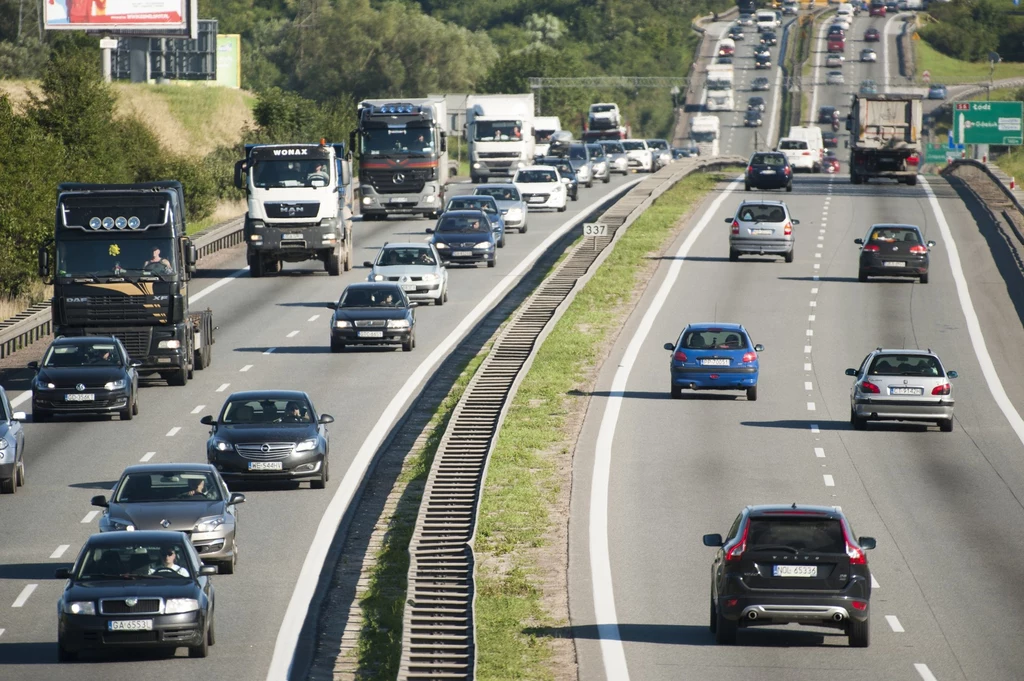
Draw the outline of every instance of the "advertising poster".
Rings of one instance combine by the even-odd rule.
[[[45,28],[53,30],[89,30],[93,31],[143,28],[186,29],[186,0],[43,0],[45,13]]]

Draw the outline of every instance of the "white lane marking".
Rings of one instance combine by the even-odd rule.
[[[811,302],[810,300],[810,307],[815,307],[817,306],[817,302],[812,300]]]
[[[149,461],[155,456],[156,452],[147,452],[141,457],[140,462],[144,463]]]
[[[820,249],[823,248],[823,244],[819,243],[820,244],[816,244],[816,248]],[[818,237],[821,238],[823,237]]]
[[[1,628],[0,629],[0,636],[2,636],[5,631],[5,629]]]
[[[288,338],[292,338],[299,334],[299,330],[294,330],[289,333],[288,333],[286,337]]]
[[[195,294],[189,296],[189,302],[194,303],[216,290],[226,285],[249,271],[247,267],[235,271],[226,277],[221,279]]]
[[[196,414],[200,413],[203,409],[205,409],[206,405],[200,404],[195,407],[190,413],[192,414]]]
[[[70,547],[70,545],[59,545],[48,558],[52,559],[59,559]]]
[[[224,383],[219,386],[215,392],[223,392],[229,387],[230,383]]]
[[[819,289],[815,287],[811,289],[811,293],[813,294],[817,294]]]
[[[817,424],[811,424],[810,429],[812,433],[818,433],[820,432],[819,425]]]
[[[809,391],[813,389],[813,387],[812,382],[804,382],[804,384],[805,390]]]
[[[313,315],[306,321],[310,322],[313,322],[319,319],[320,315],[316,314],[317,315]]]
[[[922,663],[915,663],[914,667],[922,679],[924,681],[937,681],[936,677],[935,677],[926,664]]]
[[[80,522],[83,524],[87,524],[93,522],[100,512],[97,510],[93,510],[88,512]]]
[[[275,352],[276,348],[277,347],[269,347],[261,354],[265,355],[269,355]]]
[[[167,432],[166,437],[172,437],[176,435],[181,429],[182,428],[178,426],[174,426],[176,427],[173,427]]]
[[[247,372],[254,366],[250,364],[243,366],[240,370],[240,372]]]
[[[820,269],[820,265],[819,263],[815,263],[813,267],[815,270]]]
[[[808,345],[805,345],[804,348],[804,353],[807,354],[811,353],[812,349],[812,346]]]
[[[290,676],[294,653],[302,629],[328,553],[339,524],[350,504],[375,454],[391,429],[392,423],[400,414],[417,387],[444,358],[466,333],[470,331],[506,291],[519,282],[521,277],[541,256],[548,248],[608,199],[600,198],[579,210],[576,217],[570,219],[552,232],[497,283],[413,371],[388,404],[361,445],[318,523],[316,532],[304,559],[278,633],[266,679],[270,681],[284,681]],[[726,197],[740,184],[735,180],[716,199],[706,217],[709,221]],[[616,191],[630,188],[644,179],[639,178],[618,187]],[[616,644],[621,649],[616,627]],[[681,261],[674,261],[672,266],[681,265]]]
[[[825,235],[819,235],[817,238],[818,240],[823,241],[825,237],[823,236]],[[818,247],[822,247],[820,244]]]
[[[834,479],[832,475],[828,474],[824,474],[823,476],[825,487],[834,487],[835,485]]]
[[[824,234],[828,231],[825,229],[820,229],[819,232],[820,234]]]
[[[812,314],[808,316],[808,321],[811,322],[815,321],[816,317],[816,315]]]
[[[16,407],[23,403],[31,397],[32,391],[28,390],[23,392],[14,398],[9,400],[12,407]]]
[[[893,632],[898,633],[904,633],[905,631],[903,627],[900,623],[897,617],[893,615],[886,615],[885,618]]]
[[[815,411],[816,407],[814,402],[807,402],[807,410],[810,411]]]
[[[34,583],[32,584],[27,584],[11,606],[13,608],[22,608],[28,599],[39,585]]]
[[[1020,441],[1024,445],[1024,421],[1014,407],[1006,393],[988,350],[976,311],[972,303],[970,294],[959,256],[957,247],[948,224],[929,182],[922,177],[924,188],[944,241],[961,308],[964,314],[971,342],[986,382],[995,401]]]
[[[825,458],[824,448],[820,447],[815,447],[814,450],[815,456],[818,458]]]
[[[880,584],[877,581],[874,575],[872,573],[871,578],[872,588],[875,589],[880,588]]]
[[[807,329],[806,332],[806,336],[810,337],[813,336],[813,330],[811,329]]]
[[[821,258],[822,256],[822,254],[817,252],[815,254],[815,258]]]
[[[804,370],[807,371],[811,371],[812,369],[812,364],[810,363],[805,363],[804,366]]]

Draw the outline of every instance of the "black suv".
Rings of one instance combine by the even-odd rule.
[[[778,152],[755,152],[750,158],[745,175],[745,190],[758,189],[784,189],[788,192],[792,192],[792,184],[793,172],[785,154]]]
[[[739,627],[796,623],[845,630],[851,647],[867,647],[869,643],[869,606],[871,582],[865,551],[875,547],[875,538],[856,537],[850,524],[839,507],[793,505],[748,506],[737,516],[725,538],[718,534],[703,535],[703,545],[718,548],[711,575],[710,628],[719,644],[735,644]]]

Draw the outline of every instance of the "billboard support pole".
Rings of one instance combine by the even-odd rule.
[[[113,50],[117,48],[118,39],[112,38],[101,38],[100,40],[102,71],[104,82],[108,83],[112,82],[112,56]]]

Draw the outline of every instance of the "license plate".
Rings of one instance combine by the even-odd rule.
[[[751,229],[750,232],[753,235],[769,235],[773,234],[773,230],[769,229]]]
[[[77,393],[73,394],[66,394],[64,399],[68,402],[82,402],[95,401],[95,394],[87,393]]]
[[[383,331],[358,331],[358,337],[363,338],[383,338]]]
[[[153,619],[146,619],[144,620],[113,620],[108,623],[108,627],[110,631],[151,631],[153,628]]]
[[[415,291],[418,285],[414,284],[402,284],[402,289],[405,291]]]
[[[265,461],[257,462],[249,462],[248,468],[250,471],[267,470],[283,470],[283,464],[279,461]]]
[[[775,565],[773,568],[773,575],[777,577],[803,577],[810,578],[817,577],[817,566],[785,565]]]
[[[391,199],[390,202],[392,204],[399,204],[414,203],[416,202],[405,199]]]
[[[705,366],[729,366],[731,360],[727,359],[701,359],[701,364]]]
[[[302,233],[292,233],[290,234],[282,234],[281,238],[284,240],[300,240],[304,238]]]
[[[904,267],[905,263],[901,261],[885,261],[884,264],[885,267]]]
[[[776,171],[772,170],[762,170],[761,173],[763,175],[772,175],[776,174]]]
[[[473,251],[456,251],[451,254],[455,257],[469,257],[473,255]]]
[[[894,387],[890,389],[890,395],[923,395],[923,388],[905,387]]]
[[[545,199],[544,197],[532,197],[529,199],[530,203],[542,203],[546,200]]]

